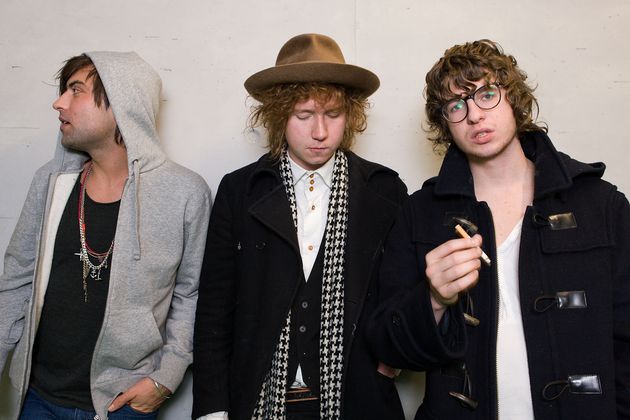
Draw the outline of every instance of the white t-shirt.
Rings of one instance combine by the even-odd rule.
[[[499,320],[496,352],[497,366],[497,383],[500,420],[534,420],[526,346],[523,328],[520,301],[518,267],[522,222],[522,218],[504,242],[497,248],[497,259],[499,290]]]

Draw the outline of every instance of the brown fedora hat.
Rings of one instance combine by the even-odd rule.
[[[328,36],[317,34],[303,34],[294,37],[285,43],[278,54],[275,66],[258,72],[251,76],[245,81],[244,86],[251,96],[256,98],[256,93],[277,84],[315,82],[338,84],[359,90],[366,98],[378,89],[380,82],[377,76],[369,70],[346,63],[341,50],[335,41]]]

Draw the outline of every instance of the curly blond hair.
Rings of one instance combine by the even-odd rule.
[[[296,103],[312,99],[322,105],[332,101],[341,105],[341,109],[346,115],[346,124],[339,150],[349,150],[353,144],[357,134],[365,131],[367,124],[367,111],[369,104],[366,97],[358,91],[341,85],[318,83],[292,83],[275,85],[265,90],[256,93],[255,98],[259,103],[253,106],[248,121],[248,126],[252,129],[260,125],[267,130],[267,146],[273,159],[279,159],[286,143],[285,133],[288,120],[294,109]]]

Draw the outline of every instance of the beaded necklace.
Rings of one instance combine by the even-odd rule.
[[[86,227],[84,210],[85,204],[85,192],[87,180],[92,170],[93,165],[91,162],[86,170],[86,175],[80,185],[78,204],[78,217],[81,249],[79,254],[80,260],[83,265],[83,278],[84,302],[88,302],[87,280],[88,274],[93,279],[100,282],[102,279],[100,275],[102,268],[108,268],[108,259],[112,252],[114,247],[114,238],[107,251],[103,253],[96,252],[89,247],[86,240]],[[97,266],[91,262],[90,257],[98,260]]]

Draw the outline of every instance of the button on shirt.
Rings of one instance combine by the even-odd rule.
[[[334,164],[334,157],[328,160],[325,164],[315,171],[308,171],[301,167],[288,156],[293,176],[297,210],[297,234],[305,281],[308,280],[318,254],[324,236],[327,219],[328,207],[330,197]],[[306,386],[303,379],[301,368],[299,364],[293,386]]]
[[[330,197],[334,162],[333,158],[329,159],[325,164],[316,171],[308,171],[302,168],[289,157],[290,164],[294,181],[294,189],[297,207],[297,217],[298,221],[297,234],[304,272],[304,276],[307,281],[317,257],[323,238],[327,221],[328,205]]]

